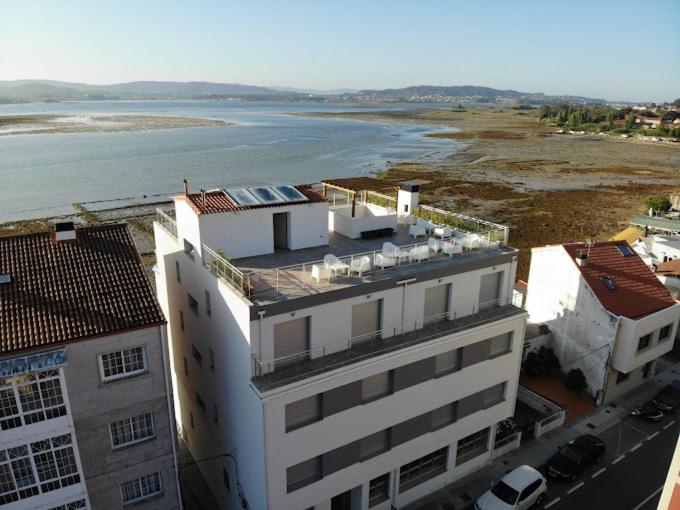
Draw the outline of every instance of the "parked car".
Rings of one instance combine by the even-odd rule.
[[[660,410],[665,413],[675,413],[680,406],[680,395],[676,395],[673,391],[666,391],[667,386],[652,400],[653,404]]]
[[[534,505],[542,503],[547,489],[547,480],[540,472],[528,465],[523,465],[507,474],[488,491],[478,498],[474,506],[475,510],[526,510]]]
[[[630,416],[654,422],[658,422],[662,419],[664,415],[662,411],[651,401],[649,401],[642,406],[632,410],[630,413]]]
[[[560,448],[558,452],[552,457],[547,462],[548,475],[554,478],[574,480],[583,469],[590,465],[599,463],[604,455],[606,450],[604,441],[595,436],[590,434],[586,434],[578,437]]]

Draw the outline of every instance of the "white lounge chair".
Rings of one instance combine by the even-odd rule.
[[[426,245],[420,245],[422,246],[417,246],[411,249],[409,253],[411,262],[415,261],[419,262],[425,260],[429,260],[430,252],[430,248]]]
[[[318,284],[321,279],[329,279],[330,274],[328,269],[324,265],[318,264],[313,264],[311,271],[311,278],[316,280]]]
[[[375,265],[383,269],[390,267],[394,267],[396,264],[396,259],[383,253],[377,253],[375,256]]]
[[[428,240],[428,246],[431,251],[435,254],[439,252],[441,248],[442,242],[435,238],[431,237]]]
[[[456,254],[461,254],[463,250],[461,245],[454,241],[442,241],[442,252],[450,257]]]
[[[420,236],[424,236],[424,238],[427,234],[425,227],[421,225],[411,225],[409,228],[409,235],[414,237],[415,238],[416,238]]]
[[[404,250],[390,242],[384,242],[382,249],[382,254],[387,257],[393,258],[399,264],[403,259],[407,259],[409,256],[408,252]]]
[[[453,233],[451,228],[447,227],[436,227],[434,230],[434,235],[441,238],[449,238],[451,237]]]
[[[465,236],[461,241],[462,247],[469,251],[477,247],[478,245],[478,240],[476,237],[470,236]]]
[[[369,272],[371,269],[371,262],[369,256],[362,256],[352,260],[350,264],[350,271],[357,273],[360,277],[365,272]]]
[[[343,262],[337,257],[335,255],[329,254],[324,257],[324,264],[326,269],[329,270],[334,277],[339,273],[344,273],[349,274],[349,265]]]
[[[427,234],[429,234],[437,225],[429,221],[422,219],[418,218],[416,222],[416,226],[420,226],[424,228]]]

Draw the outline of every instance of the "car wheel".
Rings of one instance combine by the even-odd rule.
[[[535,506],[538,506],[542,504],[545,498],[545,493],[543,493],[539,495],[535,503]]]

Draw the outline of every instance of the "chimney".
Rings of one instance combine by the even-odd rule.
[[[413,215],[414,211],[418,206],[419,202],[419,192],[420,184],[410,181],[405,181],[400,184],[400,188],[398,192],[397,203],[397,210],[399,218]]]
[[[73,221],[59,221],[55,223],[55,241],[58,242],[67,241],[76,239],[76,234],[75,225]]]
[[[202,188],[200,190],[201,194],[202,206],[205,207],[206,203],[206,190]]]
[[[188,180],[186,178],[183,180],[184,188],[184,192],[185,196],[189,194]]]
[[[576,253],[575,261],[577,265],[582,267],[587,265],[587,260],[588,256],[586,252],[582,251],[580,251]]]

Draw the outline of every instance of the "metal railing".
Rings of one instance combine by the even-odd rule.
[[[161,226],[169,233],[177,239],[178,238],[177,229],[177,225],[176,220],[171,217],[160,209],[157,208],[155,221]]]
[[[204,244],[201,245],[201,253],[203,265],[209,269],[218,276],[237,289],[245,296],[250,297],[251,291],[250,275],[241,271],[233,265],[221,254],[216,252]]]
[[[509,227],[477,218],[425,205],[419,205],[413,212],[414,216],[442,225],[449,226],[462,232],[480,234],[486,236],[491,240],[507,244],[509,236]]]
[[[366,191],[366,203],[376,205],[384,208],[391,211],[396,212],[397,208],[397,200],[394,198],[377,192],[371,191]]]
[[[518,431],[494,442],[494,449],[498,455],[502,455],[497,451],[502,449],[504,453],[520,446],[522,434],[522,431]]]
[[[413,345],[462,330],[470,328],[517,314],[521,310],[511,305],[506,305],[501,298],[405,323],[392,325],[377,331],[328,343],[321,346],[291,355],[264,361],[252,353],[253,377],[261,379],[258,385],[265,389],[291,382],[371,357]]]

